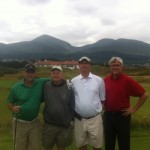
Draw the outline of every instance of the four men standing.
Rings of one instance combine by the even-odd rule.
[[[147,99],[148,95],[144,88],[134,80],[123,73],[123,60],[118,57],[112,57],[109,62],[111,73],[112,74],[103,79],[91,73],[91,60],[87,57],[81,57],[79,61],[80,74],[72,79],[72,86],[68,86],[67,82],[63,78],[63,72],[62,68],[58,66],[54,66],[51,71],[52,81],[47,82],[44,87],[44,97],[45,105],[43,114],[44,118],[43,143],[45,150],[52,150],[55,143],[58,150],[64,150],[72,141],[72,121],[74,121],[74,127],[76,144],[79,150],[87,150],[87,145],[89,144],[93,146],[93,150],[101,150],[103,139],[103,123],[101,115],[102,110],[104,107],[104,123],[105,145],[105,150],[115,150],[116,137],[118,140],[119,150],[130,150],[130,124],[131,114],[137,111],[144,103]],[[16,145],[16,150],[31,150],[26,147],[31,147],[32,150],[40,150],[39,141],[39,129],[38,120],[36,119],[39,109],[42,90],[44,81],[35,79],[35,70],[34,66],[30,64],[31,65],[25,67],[25,77],[23,82],[15,85],[12,89],[8,97],[8,107],[14,114],[14,125],[17,118],[17,125],[18,131],[16,135],[17,142]],[[137,104],[133,107],[130,106],[130,96],[134,96],[139,97]],[[33,127],[32,124],[35,125],[33,133],[29,134],[28,130]],[[30,128],[28,123],[32,123]],[[33,135],[36,131],[37,136]],[[22,136],[25,135],[25,140]],[[32,94],[36,91],[36,94]]]

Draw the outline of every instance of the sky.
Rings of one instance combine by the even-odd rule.
[[[150,44],[150,0],[2,0],[0,3],[0,43],[4,43],[6,44],[32,40],[44,34],[60,39],[69,43],[74,46],[81,46],[94,43],[104,38],[119,39],[119,38],[132,39],[142,41]]]

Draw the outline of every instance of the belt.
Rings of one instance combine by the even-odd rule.
[[[84,119],[90,119],[95,117],[100,114],[100,112],[94,115],[95,116],[85,117],[81,117]]]
[[[23,120],[21,119],[14,118],[12,119],[18,122],[25,123],[32,123],[36,121],[38,119],[36,118],[30,121]]]
[[[105,113],[110,115],[115,116],[122,115],[124,113],[121,111],[105,111]]]

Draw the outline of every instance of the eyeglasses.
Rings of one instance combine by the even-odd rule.
[[[83,62],[79,62],[79,64],[90,64],[90,62],[84,61]]]
[[[29,74],[29,73],[34,74],[36,72],[33,70],[27,70],[26,73]]]
[[[117,65],[110,65],[110,67],[121,67],[121,65],[119,64],[115,64]]]

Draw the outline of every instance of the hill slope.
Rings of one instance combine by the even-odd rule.
[[[67,42],[61,40],[48,35],[42,35],[30,41],[26,41],[10,44],[6,44],[0,43],[0,59],[10,59],[8,58],[15,59],[38,59],[42,58],[47,59],[67,60],[76,59],[76,61],[80,57],[84,55],[88,56],[95,62],[101,63],[106,62],[108,61],[110,57],[115,56],[119,56],[123,58],[126,62],[130,64],[133,63],[137,64],[142,63],[140,64],[146,63],[150,63],[150,44],[135,40],[127,39],[120,39],[116,40],[112,39],[102,39],[98,41],[95,43],[87,45],[80,47],[75,47],[71,45]]]

